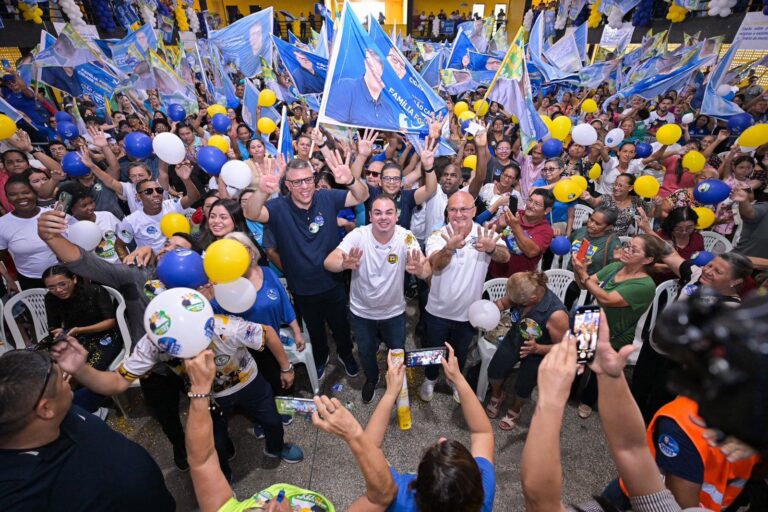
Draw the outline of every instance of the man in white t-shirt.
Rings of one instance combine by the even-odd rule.
[[[506,263],[511,256],[505,244],[496,233],[473,222],[476,211],[474,197],[466,192],[458,191],[449,198],[447,207],[448,225],[433,233],[427,241],[426,250],[433,272],[430,291],[425,313],[426,321],[426,332],[425,347],[442,347],[446,341],[453,346],[461,368],[463,368],[475,330],[468,321],[468,310],[470,305],[481,297],[486,274],[491,261]],[[439,368],[435,365],[426,367],[425,372],[426,379],[420,390],[420,396],[425,402],[432,399]],[[454,391],[454,399],[458,402],[458,395]]]
[[[397,207],[393,199],[382,195],[372,202],[370,212],[371,224],[357,228],[347,234],[337,248],[328,255],[324,262],[325,268],[331,272],[340,272],[348,269],[352,270],[350,294],[351,325],[358,345],[359,354],[366,377],[362,392],[363,403],[369,403],[373,398],[379,377],[379,371],[376,358],[379,331],[389,349],[403,349],[405,345],[405,316],[404,279],[405,271],[422,279],[427,279],[431,273],[431,267],[422,252],[415,236],[408,230],[398,225]]]
[[[142,203],[143,208],[132,213],[123,219],[119,231],[117,245],[118,254],[121,259],[128,255],[126,245],[134,241],[137,247],[150,246],[156,255],[165,244],[166,238],[162,233],[160,227],[160,222],[165,215],[171,213],[182,213],[200,198],[200,193],[190,178],[192,170],[191,164],[179,164],[176,169],[177,175],[182,179],[188,193],[180,199],[172,199],[164,200],[165,189],[155,180],[146,180],[136,184],[136,191]]]
[[[655,133],[657,129],[665,124],[671,123],[675,123],[676,119],[674,114],[669,110],[675,101],[670,97],[666,97],[660,101],[656,108],[644,122],[649,129],[651,133]]]
[[[215,315],[210,347],[214,352],[216,374],[211,395],[220,407],[222,414],[213,414],[215,442],[223,472],[230,478],[231,474],[228,463],[228,453],[232,450],[227,429],[227,417],[236,407],[252,421],[257,422],[263,427],[266,436],[265,455],[292,463],[301,461],[304,455],[298,446],[284,442],[284,433],[282,421],[278,413],[270,385],[258,372],[257,364],[247,349],[260,351],[267,347],[275,357],[281,369],[281,382],[286,389],[292,385],[294,377],[293,366],[289,361],[277,333],[271,327],[250,322],[235,316]],[[81,384],[95,392],[108,396],[116,395],[126,390],[133,381],[149,373],[159,363],[163,363],[175,373],[181,375],[184,369],[182,360],[166,352],[169,347],[161,347],[144,335],[137,343],[133,352],[114,372],[100,371],[86,364],[87,351],[72,337],[54,347],[53,356],[62,369],[75,377]],[[191,293],[191,300],[204,300],[200,293]]]

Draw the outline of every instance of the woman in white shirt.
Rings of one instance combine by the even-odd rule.
[[[491,223],[497,220],[506,210],[510,208],[510,202],[517,203],[518,208],[523,205],[520,194],[516,189],[519,181],[520,169],[516,164],[510,163],[503,168],[499,180],[494,182],[485,184],[480,190],[478,197],[485,205],[486,210],[492,213]],[[512,208],[518,209],[513,204]],[[509,201],[514,197],[515,201]]]

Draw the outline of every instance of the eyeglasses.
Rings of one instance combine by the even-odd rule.
[[[542,172],[547,173],[552,172],[556,172],[560,170],[560,168],[558,167],[543,167],[542,170]]]
[[[643,254],[643,251],[631,245],[631,242],[623,242],[621,246],[622,249],[627,251],[632,254]]]
[[[456,214],[460,213],[462,214],[466,214],[470,212],[475,209],[474,205],[473,207],[465,207],[455,208],[457,207],[448,208],[447,211],[450,214]]]
[[[370,171],[366,171],[366,176],[371,176],[376,177],[380,176],[381,173],[380,172]]]
[[[286,180],[286,182],[291,184],[292,185],[298,187],[304,185],[312,185],[314,182],[314,176],[304,178],[291,180]]]
[[[46,285],[47,290],[52,291],[60,289],[66,289],[66,287],[70,284],[65,281],[59,283],[47,286]]]
[[[545,204],[537,202],[532,199],[528,199],[527,202],[527,204],[538,208],[543,208]]]
[[[54,361],[49,357],[45,357],[48,359],[49,365],[45,377],[42,388],[35,401],[32,410],[34,411],[39,403],[42,399],[44,395],[50,380],[51,375],[53,371],[53,367]]]
[[[686,226],[688,227],[682,226],[678,226],[673,229],[673,232],[682,233],[690,233],[694,231],[695,231],[695,226]]]
[[[381,177],[381,181],[387,183],[394,183],[402,181],[400,177],[392,176]]]
[[[148,188],[144,189],[138,193],[145,195],[146,196],[150,196],[154,194],[152,193],[155,193],[159,195],[163,195],[165,191],[162,187],[156,187],[152,188]]]

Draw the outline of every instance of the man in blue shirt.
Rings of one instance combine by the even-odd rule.
[[[358,375],[358,367],[352,353],[352,344],[347,316],[347,296],[341,276],[328,272],[323,265],[325,258],[339,245],[335,219],[341,209],[358,205],[368,198],[368,187],[353,176],[349,168],[349,157],[346,164],[337,153],[325,159],[338,183],[349,190],[316,190],[312,168],[308,162],[298,159],[291,161],[286,168],[285,182],[290,194],[267,201],[268,196],[279,191],[279,180],[277,176],[262,176],[259,182],[259,190],[252,195],[245,207],[246,218],[269,225],[274,236],[288,284],[298,310],[307,325],[319,378],[323,377],[329,356],[325,324],[330,326],[337,348],[338,357],[349,377]]]

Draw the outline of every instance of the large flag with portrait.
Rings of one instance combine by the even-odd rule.
[[[272,36],[272,40],[282,63],[300,94],[317,94],[322,93],[324,88],[328,69],[328,60],[309,52],[287,43],[278,37]]]
[[[234,63],[242,73],[248,77],[253,77],[261,71],[261,57],[271,64],[272,58],[270,39],[273,29],[273,7],[256,12],[239,20],[220,30],[212,31],[209,36],[210,42],[218,48],[225,61]]]

